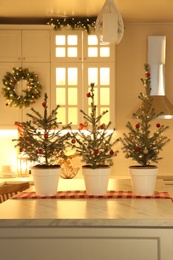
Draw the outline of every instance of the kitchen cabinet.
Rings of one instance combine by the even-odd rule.
[[[11,30],[0,29],[0,74],[1,86],[3,85],[2,81],[7,72],[12,72],[14,67],[18,67],[27,68],[34,73],[38,74],[39,81],[42,86],[41,97],[32,106],[41,113],[42,109],[41,104],[43,100],[45,91],[50,97],[50,34],[50,30],[33,30],[29,29],[25,30],[21,30],[17,29]],[[6,105],[6,101],[1,91],[0,96],[1,101],[0,104],[1,117],[0,124],[0,129],[11,129],[16,128],[14,124],[17,121],[25,121],[27,118],[26,114],[30,112],[30,108],[19,108],[14,106],[10,107]],[[18,95],[26,95],[22,92],[22,88],[24,91],[26,84],[26,80],[20,80],[15,86],[15,90]]]
[[[49,62],[50,60],[50,47],[49,49],[50,41],[50,32],[47,30],[0,30],[0,62],[20,62],[24,63],[27,62]]]

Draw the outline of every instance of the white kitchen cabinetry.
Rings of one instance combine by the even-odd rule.
[[[49,37],[50,32],[47,30],[0,30],[0,62],[49,62],[50,60],[50,47],[49,49],[50,41],[50,35]]]
[[[41,111],[42,107],[41,104],[46,91],[50,97],[50,30],[33,30],[29,29],[25,30],[21,30],[17,29],[11,30],[0,29],[0,76],[1,86],[3,86],[2,80],[7,72],[12,72],[13,67],[18,67],[27,68],[37,74],[38,74],[39,81],[42,86],[42,97],[37,100],[33,107],[37,110]],[[21,109],[13,106],[12,107],[6,106],[6,101],[1,91],[0,96],[1,99],[0,106],[1,115],[0,126],[1,129],[11,129],[16,128],[14,124],[15,121],[22,121],[26,120],[26,113],[29,113],[30,107]],[[25,81],[20,80],[19,85],[15,85],[15,89],[18,95],[25,95],[21,91],[20,85],[25,89]]]

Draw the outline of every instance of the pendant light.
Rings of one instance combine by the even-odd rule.
[[[99,41],[102,44],[118,44],[122,40],[124,32],[124,25],[121,14],[119,12],[114,2],[114,0],[106,0],[105,4],[103,5],[102,9],[97,18],[96,23],[96,27],[95,31]]]

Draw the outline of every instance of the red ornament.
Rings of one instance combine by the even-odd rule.
[[[46,102],[43,102],[42,105],[44,107],[46,107]]]
[[[158,128],[160,128],[160,123],[157,123],[156,126]]]
[[[100,125],[100,129],[105,129],[105,124],[101,124],[103,125]]]
[[[38,154],[42,154],[43,152],[43,150],[42,149],[38,149]]]
[[[137,152],[141,149],[138,147],[136,147],[134,148],[135,152]]]
[[[140,128],[140,124],[136,124],[136,127],[137,129]]]
[[[146,71],[145,74],[146,77],[150,77],[150,72],[148,71]]]
[[[94,153],[95,155],[99,154],[99,150],[94,150]]]
[[[114,151],[112,150],[110,150],[110,155],[113,155],[114,153]]]
[[[8,106],[10,104],[7,103],[4,105]]]
[[[71,141],[72,144],[76,143],[76,141],[77,140],[73,139]]]
[[[86,94],[88,98],[91,97],[91,93],[89,92]]]
[[[48,138],[48,134],[46,132],[44,135],[45,140],[46,139]]]

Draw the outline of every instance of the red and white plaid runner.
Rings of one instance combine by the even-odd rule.
[[[81,191],[77,190],[79,191],[58,191],[56,195],[54,196],[37,196],[35,192],[22,192],[14,196],[13,199],[50,199],[48,198],[57,199],[81,199],[100,198],[104,199],[125,198],[134,198],[159,199],[171,199],[168,192],[160,192],[156,191],[153,196],[138,196],[133,193],[134,192],[128,191],[114,191],[112,190],[107,192],[107,194],[102,196],[98,195],[87,195],[85,191]]]

